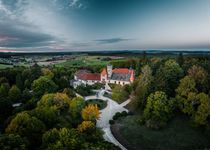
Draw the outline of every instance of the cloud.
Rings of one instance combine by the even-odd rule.
[[[76,6],[79,1],[80,0],[70,0],[70,2],[69,6],[72,7]]]
[[[6,13],[7,14],[11,14],[11,11],[10,13],[9,9],[6,8],[5,5],[4,6],[1,0],[0,2],[0,12]]]
[[[54,40],[55,42],[55,38],[50,35],[33,31],[25,29],[23,25],[21,27],[20,23],[19,26],[9,26],[0,22],[0,47],[11,47],[9,48],[16,47],[36,47],[50,45]]]
[[[84,9],[87,7],[84,5],[85,4],[80,1],[82,0],[70,0],[69,5],[70,8],[83,9]]]
[[[103,39],[93,40],[99,42],[99,44],[106,44],[117,43],[125,41],[128,41],[132,39],[118,38],[111,38],[109,39]]]

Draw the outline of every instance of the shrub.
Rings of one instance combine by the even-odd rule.
[[[117,120],[118,118],[115,114],[113,117],[113,120]]]
[[[121,116],[125,116],[125,117],[129,114],[125,111],[124,110],[121,114]]]
[[[113,116],[113,120],[116,120],[121,117],[125,117],[129,114],[125,111],[121,112],[122,113],[118,112]]]
[[[109,124],[112,125],[116,122],[113,120],[109,120]]]

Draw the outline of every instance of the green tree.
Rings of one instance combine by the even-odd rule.
[[[42,139],[42,143],[44,144],[41,146],[45,148],[43,149],[52,150],[60,149],[63,150],[76,150],[81,149],[82,141],[83,143],[82,139],[77,131],[74,129],[61,128],[60,130],[54,129],[48,131],[43,135]]]
[[[32,81],[36,79],[41,76],[42,71],[41,73],[41,68],[36,62],[29,70],[28,75],[29,73],[29,80]]]
[[[76,120],[81,119],[81,112],[85,105],[85,103],[84,99],[79,97],[76,97],[72,99],[70,103],[70,113],[73,119],[77,122]]]
[[[141,73],[137,81],[137,85],[135,89],[134,90],[134,100],[136,103],[136,107],[144,108],[146,101],[147,98],[151,90],[151,85],[154,78],[152,75],[152,71],[150,67],[147,65],[146,65],[142,67]]]
[[[26,102],[32,98],[32,94],[29,89],[25,88],[27,89],[23,90],[22,97],[23,102]]]
[[[24,82],[20,73],[18,75],[17,73],[16,80],[16,84],[19,89],[22,90],[24,89]]]
[[[31,83],[29,79],[26,79],[24,82],[24,87],[30,89],[31,87]]]
[[[9,93],[9,99],[14,102],[20,101],[21,96],[21,92],[19,88],[15,85],[14,85],[10,88]]]
[[[68,87],[70,86],[69,81],[67,77],[64,76],[59,78],[56,80],[56,82],[59,87],[59,89],[69,88]]]
[[[43,94],[48,93],[52,93],[56,91],[57,87],[57,86],[49,77],[45,76],[42,76],[40,77],[36,80],[34,80],[32,86],[33,92],[36,97],[41,97]]]
[[[48,68],[43,68],[42,70],[42,74],[45,76],[47,76],[52,79],[54,77],[54,73]]]
[[[208,74],[206,70],[202,67],[197,65],[193,65],[190,69],[189,67],[188,74],[188,75],[194,79],[196,83],[196,88],[200,91],[207,92],[208,86]]]
[[[26,112],[20,112],[22,113],[18,113],[11,121],[7,127],[5,131],[10,134],[18,134],[23,137],[27,137],[32,146],[37,145],[35,144],[40,144],[41,140],[40,142],[41,135],[44,133],[45,129],[45,126],[42,121],[41,121],[35,117],[31,116]]]
[[[0,77],[0,84],[4,83],[8,83],[8,81],[6,77]]]
[[[1,98],[5,98],[9,95],[8,94],[10,87],[8,83],[2,83],[0,87],[0,96]]]
[[[76,92],[83,96],[87,96],[91,94],[91,89],[88,85],[86,86],[82,84],[82,85],[76,87]]]
[[[52,107],[52,106],[56,108],[56,110],[59,110],[59,112],[64,112],[65,110],[65,112],[69,110],[69,105],[71,100],[70,99],[66,94],[62,93],[57,93],[53,94],[47,94],[43,95],[41,99],[38,103],[37,106],[40,107]]]
[[[165,62],[164,66],[160,66],[159,70],[158,70],[156,75],[155,78],[156,79],[154,84],[156,89],[156,90],[160,90],[166,92],[167,95],[171,96],[175,96],[175,92],[174,91],[177,87],[179,83],[179,81],[183,75],[183,70],[175,60],[169,59],[169,60]]]
[[[66,88],[63,90],[63,94],[64,93],[68,95],[70,99],[73,99],[75,96],[76,98],[76,96],[75,92],[71,89],[70,88]]]
[[[112,91],[112,99],[118,102],[119,103],[120,103],[128,99],[129,97],[130,92],[129,94],[128,91],[126,91],[124,86],[118,85],[116,85]]]
[[[167,95],[163,92],[161,91],[157,91],[157,92],[150,94],[147,100],[147,102],[146,106],[144,110],[144,118],[147,120],[151,120],[157,122],[167,122],[168,120],[171,116],[172,111],[173,101],[167,99]]]
[[[201,93],[197,95],[197,99],[199,99],[200,105],[198,107],[194,117],[196,123],[200,125],[206,125],[208,122],[208,120],[207,120],[210,116],[210,99],[208,95],[204,93]]]
[[[57,109],[55,108],[57,107],[53,107],[54,106],[50,107],[37,107],[31,112],[32,116],[34,116],[40,120],[45,123],[45,125],[49,128],[51,128],[55,126],[59,118]]]
[[[180,80],[180,83],[177,89],[176,88],[176,92],[178,95],[179,96],[186,98],[187,98],[189,93],[192,92],[197,92],[196,86],[196,82],[195,81],[192,77],[188,76],[185,76],[184,78]]]
[[[3,150],[26,150],[27,148],[27,144],[28,144],[26,139],[21,138],[19,135],[15,134],[3,134],[5,135],[0,135],[0,149]]]
[[[196,101],[195,96],[197,92],[197,90],[195,86],[196,86],[196,84],[193,78],[189,76],[185,76],[184,78],[180,80],[180,83],[176,90],[176,99],[181,110],[185,113],[191,114],[193,110],[191,103],[196,103],[193,101]]]
[[[197,124],[202,125],[206,125],[207,123],[207,119],[210,115],[210,99],[208,95],[204,93],[199,93],[198,95],[198,92],[196,88],[196,83],[193,77],[191,76],[187,76],[180,80],[180,84],[178,88],[176,90],[177,93],[176,98],[179,102],[180,108],[183,112],[191,116]]]

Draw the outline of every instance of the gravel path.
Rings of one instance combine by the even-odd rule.
[[[103,132],[104,130],[104,136],[103,134],[104,139],[118,146],[123,150],[126,150],[126,148],[117,141],[111,132],[110,127],[109,120],[112,120],[112,118],[115,114],[117,112],[127,111],[128,113],[128,110],[124,108],[130,101],[130,99],[129,99],[121,104],[119,104],[113,100],[109,98],[103,96],[103,95],[105,92],[105,90],[99,90],[98,92],[98,96],[96,95],[84,97],[85,100],[96,99],[100,99],[106,101],[107,101],[107,107],[102,110],[101,111],[100,119],[98,120],[97,121],[97,127],[102,128]]]

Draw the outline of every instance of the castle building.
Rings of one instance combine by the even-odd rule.
[[[112,66],[113,65],[107,65],[107,67],[103,69],[103,71],[101,73],[101,82],[104,83],[111,83],[123,85],[132,83],[135,79],[135,73],[133,69],[121,68],[117,68],[113,69]]]
[[[75,73],[74,78],[73,86],[76,87],[82,84],[87,85],[92,85],[96,83],[110,83],[123,85],[130,84],[135,80],[135,72],[133,69],[123,68],[115,68],[114,70],[112,65],[107,65],[107,67],[103,69],[104,70],[100,73],[91,73],[90,71],[86,70],[80,70]]]

